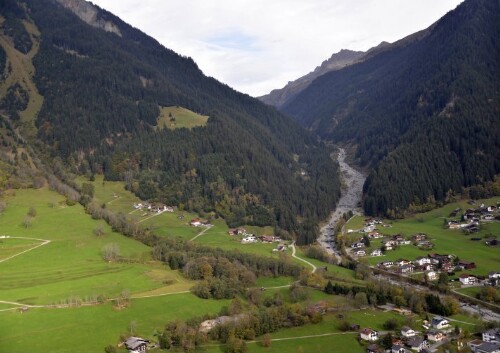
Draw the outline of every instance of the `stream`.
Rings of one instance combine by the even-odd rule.
[[[336,247],[334,236],[334,227],[344,213],[346,213],[351,210],[355,214],[361,214],[362,210],[358,206],[362,198],[362,190],[366,177],[345,162],[346,154],[345,150],[343,148],[339,148],[339,152],[337,158],[340,166],[342,178],[344,184],[341,193],[341,197],[336,208],[332,213],[327,223],[322,227],[318,241],[328,253],[334,255],[339,263],[341,259],[340,251]]]

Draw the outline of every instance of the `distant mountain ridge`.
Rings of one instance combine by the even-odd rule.
[[[364,186],[364,209],[369,214],[401,215],[408,208],[417,208],[423,204],[443,201],[463,188],[492,180],[500,171],[500,59],[500,2],[487,0],[467,0],[430,27],[365,56],[362,60],[339,70],[329,72],[317,78],[305,89],[281,107],[282,111],[295,117],[303,126],[336,143],[351,143],[357,146],[356,156],[360,164],[373,168]]]

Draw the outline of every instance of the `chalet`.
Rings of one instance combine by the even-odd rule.
[[[500,343],[500,328],[493,328],[495,329],[491,329],[482,333],[482,337],[483,341],[488,342],[493,342]]]
[[[357,242],[352,244],[351,247],[352,248],[354,249],[363,248],[365,247],[365,243],[361,241],[359,241]]]
[[[458,266],[464,269],[472,269],[476,268],[476,263],[467,261],[461,260],[458,262]]]
[[[407,326],[403,326],[401,329],[401,334],[402,336],[407,338],[414,337],[416,334],[416,332],[411,328]]]
[[[233,229],[229,229],[228,234],[231,235],[235,236],[236,235],[242,235],[246,234],[246,229],[242,228],[237,228]]]
[[[498,208],[495,206],[488,206],[487,209],[488,212],[493,212],[497,211]]]
[[[491,279],[500,279],[500,272],[491,272],[488,274],[488,278]]]
[[[202,226],[202,223],[200,219],[198,218],[194,219],[192,219],[189,223],[190,226],[198,227]]]
[[[443,262],[441,265],[441,270],[444,272],[452,272],[454,267],[451,261],[447,261],[449,262]]]
[[[393,261],[383,261],[385,262],[381,262],[379,265],[383,267],[392,267],[394,265]]]
[[[364,329],[360,331],[360,338],[363,340],[368,341],[372,341],[370,342],[376,341],[379,339],[378,334],[378,332],[369,328],[364,328]]]
[[[242,244],[255,243],[257,242],[257,238],[255,236],[251,235],[251,236],[246,237],[241,240],[241,242]]]
[[[433,245],[433,243],[427,240],[422,240],[417,242],[416,246],[423,249],[432,249]]]
[[[412,264],[411,263],[411,261],[404,259],[398,259],[395,263],[396,265],[400,267],[404,266]]]
[[[424,240],[426,240],[427,236],[428,235],[424,234],[420,233],[421,234],[416,234],[412,236],[412,240],[416,242]]]
[[[387,241],[383,241],[382,244],[387,247],[388,246],[396,247],[398,245],[397,241],[393,240],[385,240]]]
[[[464,227],[463,227],[466,232],[471,233],[476,233],[480,231],[480,228],[478,224],[472,223],[470,224],[469,224]]]
[[[129,337],[124,343],[126,348],[128,349],[130,353],[134,353],[145,352],[147,351],[147,345],[150,341],[137,337]]]
[[[423,266],[427,264],[431,264],[431,259],[427,257],[417,257],[415,261],[413,262],[417,265],[422,267]]]
[[[430,271],[426,273],[426,276],[427,280],[432,281],[437,280],[438,278],[438,273],[434,271]]]
[[[406,274],[414,272],[414,267],[411,263],[410,265],[405,265],[398,268],[398,272],[402,274]]]
[[[363,228],[363,232],[366,233],[370,233],[374,231],[375,229],[375,225],[367,225]]]
[[[469,341],[467,344],[470,348],[472,352],[475,352],[477,347],[484,343],[482,340],[476,339],[475,340]]]
[[[481,216],[482,220],[487,221],[491,221],[495,220],[495,217],[494,216],[490,214],[485,214],[487,215],[483,215],[482,218]]]
[[[449,221],[447,224],[449,229],[460,229],[461,227],[461,226],[460,222],[456,221]]]
[[[431,322],[432,327],[439,330],[442,329],[449,327],[449,321],[446,319],[439,316],[437,316],[433,318]]]
[[[275,241],[275,237],[274,236],[264,235],[259,237],[259,240],[265,243],[271,243]]]
[[[383,254],[382,255],[382,250],[380,249],[376,249],[374,250],[369,254],[374,257],[378,256],[382,256]]]
[[[498,240],[495,239],[491,240],[485,241],[485,244],[488,246],[496,246],[500,244],[500,242]]]
[[[435,270],[435,266],[431,264],[427,264],[423,266],[420,268],[424,271],[433,271]]]
[[[393,353],[407,353],[407,351],[403,346],[399,345],[393,345],[390,352]]]
[[[384,246],[383,244],[383,248],[387,251],[393,250],[394,248],[394,246],[389,244],[385,244]]]
[[[407,346],[411,349],[418,352],[422,351],[424,349],[428,348],[429,346],[428,342],[422,337],[420,337],[416,336],[418,337],[413,337],[407,342]]]
[[[475,353],[500,353],[500,344],[496,343],[488,342],[483,342],[483,343],[475,347]]]
[[[384,349],[380,348],[378,345],[374,344],[371,344],[367,346],[366,353],[384,353]]]
[[[364,250],[356,250],[355,252],[354,250],[354,255],[359,257],[364,256],[366,256],[366,251]]]
[[[446,338],[446,334],[445,334],[440,331],[434,329],[427,331],[427,339],[430,341],[435,342],[439,342]]]
[[[374,239],[378,239],[383,237],[383,235],[381,233],[374,231],[375,232],[371,232],[367,235],[371,238]]]
[[[459,281],[464,285],[472,285],[477,283],[478,281],[478,279],[474,276],[467,274],[462,274],[461,276],[460,274]]]

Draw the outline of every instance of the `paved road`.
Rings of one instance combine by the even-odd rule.
[[[340,251],[335,246],[334,236],[333,232],[336,224],[341,218],[343,214],[353,210],[353,213],[357,213],[357,206],[362,198],[362,190],[366,177],[345,162],[346,154],[345,150],[339,147],[339,153],[337,159],[339,163],[344,184],[344,188],[340,199],[336,209],[331,215],[327,224],[322,227],[320,236],[317,241],[323,246],[328,253],[334,255],[339,263],[341,259]]]

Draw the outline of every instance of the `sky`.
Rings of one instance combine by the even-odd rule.
[[[165,46],[182,55],[192,57],[204,73],[217,79],[240,91],[253,96],[263,95],[310,72],[333,54],[343,49],[360,50],[365,51],[383,41],[393,42],[415,32],[426,28],[460,4],[463,0],[92,0],[93,3],[113,13],[126,22],[148,34]]]

